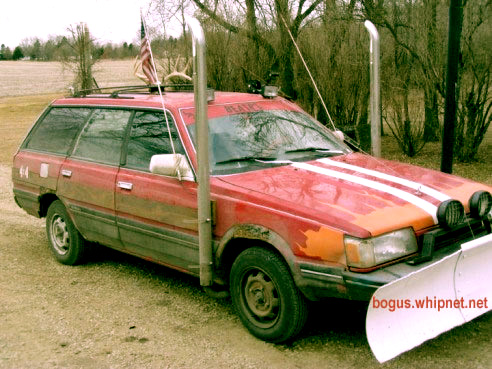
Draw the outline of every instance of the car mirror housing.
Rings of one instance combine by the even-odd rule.
[[[149,168],[151,173],[163,175],[177,177],[181,180],[186,180],[193,181],[194,179],[193,173],[189,164],[185,156],[181,154],[160,154],[156,155],[152,155]]]

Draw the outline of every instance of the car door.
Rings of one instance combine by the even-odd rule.
[[[185,154],[180,137],[171,114],[167,112],[167,123],[163,111],[137,111],[134,116],[123,160],[116,180],[115,201],[117,220],[120,236],[126,250],[141,257],[197,275],[199,270],[194,267],[198,265],[197,208],[197,184],[193,181],[181,179],[176,177],[153,174],[148,170],[152,155],[173,153],[170,136],[176,153]],[[166,129],[169,122],[170,130]]]
[[[115,184],[120,160],[122,144],[125,137],[127,126],[133,111],[122,109],[111,109],[94,109],[81,133],[77,139],[72,153],[62,165],[58,182],[58,194],[67,207],[78,229],[85,238],[91,241],[96,241],[109,246],[121,247],[116,221],[114,195]]]

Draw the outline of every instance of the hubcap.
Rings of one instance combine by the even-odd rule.
[[[53,246],[57,253],[61,255],[65,255],[69,251],[70,243],[68,228],[66,223],[62,217],[56,214],[53,218],[51,225],[51,242]]]
[[[278,293],[272,280],[265,274],[262,271],[257,270],[247,275],[245,279],[244,290],[245,301],[247,306],[257,322],[262,324],[271,325],[276,321],[279,311],[279,300]]]

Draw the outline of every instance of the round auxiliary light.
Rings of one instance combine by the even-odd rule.
[[[476,191],[471,197],[469,201],[470,212],[472,217],[478,219],[482,219],[486,217],[492,208],[492,196],[489,192],[485,191]]]
[[[439,205],[437,213],[437,217],[440,225],[446,228],[453,228],[460,224],[463,220],[465,214],[463,205],[459,201],[455,200],[446,200]]]

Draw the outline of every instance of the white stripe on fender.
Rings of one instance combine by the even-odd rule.
[[[405,186],[430,196],[442,202],[451,199],[450,197],[443,193],[422,184],[398,177],[390,175],[373,170],[368,169],[336,161],[329,159],[320,159],[316,161],[318,161],[325,164],[351,170],[395,183]]]
[[[292,166],[301,169],[328,176],[330,177],[344,180],[374,189],[390,194],[414,205],[420,208],[432,216],[435,224],[438,224],[437,215],[437,207],[431,203],[416,196],[402,190],[389,186],[385,184],[355,176],[353,175],[315,166],[310,164],[302,163],[293,163]]]

